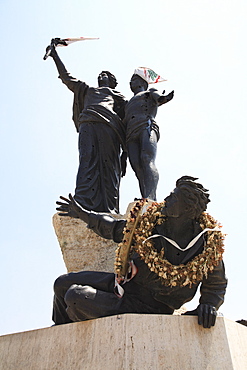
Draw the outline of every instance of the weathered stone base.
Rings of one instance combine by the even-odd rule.
[[[111,370],[147,370],[152,369],[191,370],[216,370],[247,369],[247,327],[221,317],[217,318],[216,326],[210,329],[205,329],[197,325],[197,317],[185,316],[147,315],[125,314],[77,323],[58,326],[21,333],[13,334],[0,337],[0,369],[5,370],[51,370],[56,369],[63,370],[76,370],[81,369],[100,370],[104,369]]]
[[[87,224],[82,221],[82,220],[69,217],[63,217],[56,214],[53,217],[53,224],[60,246],[65,264],[68,272],[76,272],[84,270],[93,271],[100,271],[113,272],[114,266],[115,252],[117,245],[113,241],[104,239],[97,235],[91,230],[87,228]]]

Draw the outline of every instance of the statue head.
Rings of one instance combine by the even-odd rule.
[[[133,74],[130,81],[130,85],[131,91],[135,94],[141,91],[144,91],[148,89],[148,82],[138,75],[137,74]]]
[[[103,71],[99,74],[98,79],[98,83],[99,87],[105,86],[109,87],[113,89],[117,86],[117,81],[115,76],[108,71]]]
[[[184,176],[176,181],[176,187],[172,193],[167,197],[165,199],[166,203],[162,213],[169,217],[179,217],[186,214],[188,218],[194,219],[198,219],[202,212],[206,210],[207,205],[210,201],[208,191],[200,184],[194,181],[198,179],[188,176]]]

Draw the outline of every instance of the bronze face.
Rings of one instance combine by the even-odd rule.
[[[162,212],[164,214],[169,217],[179,218],[177,217],[179,217],[187,211],[188,211],[188,206],[185,201],[184,196],[184,195],[179,188],[175,188],[173,192],[171,192],[169,196],[165,198],[165,206]]]
[[[135,94],[141,91],[143,91],[147,90],[148,85],[146,81],[139,76],[135,74],[134,74],[131,79],[130,84],[131,91]]]

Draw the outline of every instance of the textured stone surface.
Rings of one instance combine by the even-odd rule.
[[[12,334],[0,337],[0,369],[27,370],[51,370],[55,369],[66,370],[90,369],[99,370],[105,369],[110,370],[137,370],[141,369],[198,370],[240,370],[247,369],[247,327],[221,317],[217,318],[216,326],[210,329],[205,329],[198,325],[196,317],[186,316],[152,315],[139,315],[129,314],[109,317],[77,323],[63,325],[21,333]]]
[[[74,271],[75,272],[83,270],[91,270],[113,272],[114,265],[115,251],[117,244],[110,240],[103,239],[92,231],[88,229],[86,225],[82,220],[68,217],[62,217],[57,214],[53,215],[53,224],[60,246],[65,264],[68,272]]]

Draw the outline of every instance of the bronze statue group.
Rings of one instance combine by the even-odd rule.
[[[79,135],[79,166],[76,182],[75,196],[69,195],[69,199],[61,197],[62,201],[57,202],[59,215],[79,218],[88,224],[89,228],[102,237],[119,243],[116,255],[115,273],[88,271],[84,271],[62,275],[55,281],[54,288],[53,320],[56,325],[125,313],[170,314],[192,299],[200,285],[200,296],[198,308],[185,314],[197,315],[199,324],[206,328],[214,326],[218,309],[223,302],[227,284],[222,257],[224,236],[217,222],[205,212],[209,201],[208,191],[192,176],[184,176],[177,180],[175,189],[160,204],[156,200],[156,191],[159,177],[155,162],[158,141],[160,136],[158,126],[155,120],[158,107],[170,101],[174,95],[173,91],[167,95],[154,88],[149,88],[149,83],[160,78],[149,68],[137,68],[130,80],[130,88],[134,95],[129,101],[115,89],[117,85],[116,77],[107,71],[102,71],[98,78],[98,87],[92,87],[70,75],[58,55],[53,44],[47,48],[56,65],[61,81],[74,93],[73,112],[73,120]],[[127,219],[116,219],[113,214],[119,213],[119,188],[121,177],[125,175],[127,157],[138,180],[142,199],[136,201]],[[128,252],[124,259],[123,250]],[[145,200],[149,200],[148,207]]]

